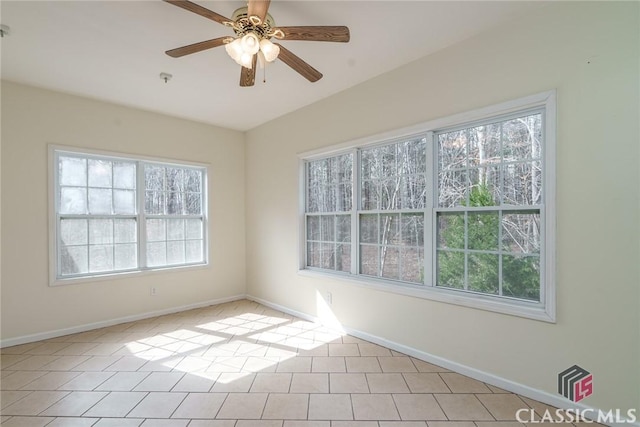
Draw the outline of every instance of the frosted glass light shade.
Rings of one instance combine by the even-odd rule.
[[[280,50],[279,46],[276,45],[267,39],[262,39],[260,42],[260,49],[262,52],[266,61],[269,62],[273,62],[278,57]]]
[[[241,38],[242,47],[243,51],[252,55],[258,52],[260,48],[260,42],[256,34],[250,32],[245,35]]]

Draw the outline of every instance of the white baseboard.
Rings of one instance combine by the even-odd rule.
[[[245,294],[211,300],[180,306],[172,307],[154,311],[86,324],[76,326],[68,328],[60,329],[12,338],[0,340],[0,348],[8,347],[73,334],[115,325],[154,317],[199,308],[245,299]]]
[[[514,393],[521,395],[557,408],[578,410],[588,416],[592,413],[595,417],[599,409],[580,403],[574,403],[560,396],[515,382],[493,374],[489,373],[428,353],[358,330],[343,326],[341,331],[350,335],[388,348],[426,362],[431,363]],[[254,301],[266,306],[303,319],[318,323],[323,323],[320,318],[288,308],[254,296],[246,295],[246,299]],[[640,422],[617,423],[613,422],[605,425],[613,426],[640,427]],[[635,415],[640,417],[640,412]]]

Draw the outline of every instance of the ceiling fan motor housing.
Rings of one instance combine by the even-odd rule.
[[[224,23],[232,27],[237,36],[241,37],[250,32],[254,32],[260,39],[264,38],[268,39],[274,36],[274,32],[271,30],[275,28],[275,22],[272,16],[268,12],[263,22],[256,16],[248,16],[248,7],[243,7],[234,11],[232,18],[232,22]]]

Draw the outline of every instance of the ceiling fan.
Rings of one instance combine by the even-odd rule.
[[[270,0],[248,0],[248,5],[236,10],[230,19],[190,1],[186,0],[163,0],[166,2],[232,28],[235,33],[236,37],[221,37],[192,44],[166,51],[167,55],[176,58],[224,45],[229,56],[242,66],[240,80],[240,87],[253,86],[255,82],[256,63],[271,62],[278,58],[312,83],[322,78],[322,74],[299,57],[278,43],[272,43],[270,39],[339,42],[348,42],[350,38],[349,29],[345,26],[298,26],[276,27],[275,22],[268,12]]]

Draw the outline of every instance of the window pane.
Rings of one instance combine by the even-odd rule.
[[[63,186],[87,186],[87,166],[86,159],[82,159],[73,157],[67,157],[59,156],[59,184]]]
[[[163,266],[167,264],[167,256],[166,252],[167,250],[166,246],[166,242],[151,242],[147,244],[147,263],[148,267]]]
[[[469,194],[469,201],[468,206],[476,207],[483,206],[495,206],[500,204],[500,173],[498,167],[483,168],[471,169],[468,172],[471,185],[471,190]]]
[[[168,225],[167,230],[167,240],[185,240],[185,221],[182,219],[169,219],[167,225]]]
[[[504,213],[502,220],[502,245],[504,251],[520,253],[540,253],[540,236],[541,232],[540,225],[540,213],[513,212],[514,213]]]
[[[336,270],[346,272],[350,272],[351,268],[351,245],[347,244],[341,244],[343,245],[338,245],[337,249],[336,258]]]
[[[320,263],[321,257],[320,244],[313,242],[307,242],[307,265],[313,267],[321,267],[321,261]]]
[[[400,214],[385,214],[380,216],[380,238],[379,242],[383,245],[395,245],[400,244]]]
[[[468,249],[477,250],[498,250],[498,241],[499,225],[498,212],[468,212]]]
[[[86,207],[87,198],[86,188],[78,188],[62,187],[60,191],[60,204],[59,209],[61,214],[86,214],[87,206]]]
[[[113,220],[109,219],[90,219],[89,222],[89,244],[109,244],[113,243]]]
[[[339,212],[351,210],[352,206],[352,186],[351,182],[346,184],[340,184],[336,187],[338,193],[336,199],[336,206],[335,211],[339,211]]]
[[[146,191],[145,194],[145,213],[148,214],[156,214],[156,215],[165,213],[165,193],[158,191]]]
[[[492,254],[476,254],[469,254],[468,261],[468,274],[469,290],[491,294],[498,294],[499,290],[499,281],[498,274],[499,266],[498,264],[499,256]]]
[[[500,124],[492,124],[485,126],[481,126],[469,129],[468,154],[469,152],[469,166],[487,166],[493,164],[498,164],[501,162],[500,131]]]
[[[382,277],[393,279],[399,279],[399,249],[394,247],[382,246],[381,249],[381,273]]]
[[[535,301],[540,301],[540,259],[536,256],[515,256],[505,255],[503,258],[503,295]]]
[[[135,203],[136,205],[135,196],[135,191],[125,190],[114,190],[114,213],[119,214],[135,214]]]
[[[202,172],[198,170],[190,169],[184,169],[185,179],[185,191],[199,193],[201,190]]]
[[[165,177],[165,168],[159,166],[145,165],[145,189],[149,190],[160,191],[165,191],[165,185],[164,181]]]
[[[89,187],[101,187],[108,188],[112,187],[112,164],[110,161],[89,159],[88,162],[88,183]]]
[[[186,262],[189,263],[196,262],[200,262],[204,261],[203,250],[203,240],[187,240],[186,243]]]
[[[133,243],[137,241],[137,225],[135,219],[114,219],[114,243]]]
[[[541,114],[536,114],[518,118],[503,123],[503,139],[504,161],[514,161],[535,158],[539,158],[541,154],[542,118]]]
[[[335,239],[335,228],[334,216],[330,215],[322,215],[321,218],[321,240],[327,242],[333,242]]]
[[[352,175],[352,155],[348,154],[327,159],[323,159],[309,162],[306,164],[307,176],[306,198],[307,206],[307,212],[324,212],[347,211],[351,209],[352,203],[352,189],[351,185]]]
[[[360,242],[365,243],[378,243],[378,214],[369,214],[367,215],[360,215]]]
[[[397,144],[397,153],[398,169],[395,173],[402,174],[417,174],[426,172],[426,141],[425,137],[420,139],[403,142]]]
[[[467,173],[466,171],[443,171],[441,170],[438,175],[439,182],[438,201],[438,205],[441,207],[455,207],[464,206],[468,203],[466,202],[468,188]]]
[[[337,226],[337,230],[338,234],[336,238],[337,242],[351,242],[351,215],[336,215]]]
[[[504,166],[504,204],[515,205],[535,205],[541,203],[542,191],[542,171],[540,162],[528,162],[524,163],[517,163]]]
[[[379,257],[378,252],[378,246],[365,245],[361,245],[360,250],[360,273],[366,275],[373,276],[377,276],[378,274]]]
[[[332,157],[322,161],[324,170],[324,182],[330,184],[338,184],[338,170],[339,166],[338,157]]]
[[[353,168],[352,161],[352,154],[344,155],[336,157],[337,181],[343,183],[347,182],[351,182],[352,178],[352,172]]]
[[[163,219],[147,219],[146,222],[146,236],[148,241],[161,241],[166,240],[166,221]]]
[[[400,279],[407,282],[423,284],[424,282],[424,252],[422,248],[400,248],[401,266],[402,266]]]
[[[186,219],[186,239],[202,239],[203,235],[203,221],[200,219]]]
[[[328,269],[335,269],[335,248],[333,244],[321,243],[321,268]]]
[[[361,201],[363,210],[374,210],[378,209],[382,198],[382,190],[380,185],[378,181],[363,181],[362,186]]]
[[[86,245],[88,242],[88,225],[86,219],[61,219],[60,224],[60,233],[61,243],[64,245]]]
[[[199,215],[202,213],[201,198],[201,194],[186,193],[186,214],[193,215]],[[176,213],[182,213],[180,210],[179,212],[176,206]]]
[[[61,264],[61,275],[66,275],[88,273],[88,246],[66,246],[62,245],[60,248]]]
[[[459,289],[463,289],[465,281],[465,256],[464,252],[455,252],[439,250],[437,252],[437,286],[440,286]]]
[[[119,270],[130,269],[136,268],[138,266],[137,259],[137,244],[118,244],[114,246],[115,254],[115,269]]]
[[[320,240],[320,216],[307,216],[307,240],[313,240],[317,241]]]
[[[418,175],[414,176],[402,177],[399,193],[399,197],[401,201],[401,207],[404,209],[422,209],[425,207],[426,199],[426,180],[424,175]]]
[[[180,215],[184,213],[184,193],[170,192],[166,193],[167,201],[167,214],[172,215]],[[189,196],[193,196],[199,198],[199,194],[189,194]],[[199,201],[198,205],[195,213],[199,213]]]
[[[90,245],[89,248],[89,272],[97,272],[112,271],[114,268],[113,249],[113,245]]]
[[[462,213],[445,213],[441,212],[437,214],[437,248],[446,248],[465,249],[465,215]]]
[[[466,155],[467,145],[467,133],[465,129],[460,131],[450,132],[438,135],[438,154],[439,170],[444,171],[463,168],[467,167],[467,159]]]
[[[167,264],[181,264],[185,263],[185,241],[168,241],[167,244]]]
[[[424,246],[424,214],[401,214],[401,237],[402,235],[401,243],[405,245],[416,246]]]
[[[171,192],[185,192],[184,177],[184,173],[183,169],[175,168],[166,168],[166,176],[167,190]]]
[[[89,188],[89,214],[112,214],[112,189],[103,189]]]
[[[315,185],[315,203],[319,212],[332,212],[336,211],[336,197],[337,185]]]
[[[134,163],[114,162],[113,165],[113,184],[114,188],[127,189],[136,189],[136,167]]]
[[[381,196],[380,205],[380,210],[393,210],[401,208],[400,197],[400,178],[398,177],[394,179],[388,179],[380,181]]]

